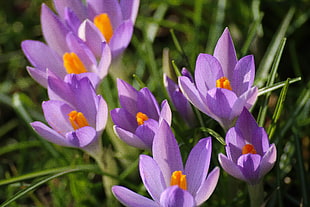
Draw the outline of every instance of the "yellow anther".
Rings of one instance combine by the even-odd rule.
[[[171,186],[176,185],[178,185],[181,189],[186,190],[187,190],[187,184],[186,175],[182,174],[182,171],[174,171],[171,176],[170,186],[171,184]]]
[[[138,112],[136,115],[136,120],[138,124],[139,125],[145,124],[144,123],[144,121],[148,120],[148,116],[145,114],[141,112]]]
[[[242,149],[242,154],[247,154],[251,153],[252,154],[257,154],[257,153],[253,145],[251,144],[246,144]]]
[[[230,81],[225,77],[221,77],[220,79],[216,80],[216,87],[219,88],[226,88],[224,89],[232,90],[230,83]]]
[[[112,38],[113,34],[113,28],[109,17],[107,13],[103,13],[96,16],[95,16],[93,21],[95,25],[99,30],[105,38],[108,43],[109,43],[111,38]]]
[[[87,72],[87,70],[84,65],[80,59],[75,53],[71,52],[72,53],[65,53],[63,56],[63,63],[66,70],[68,74],[78,74]]]
[[[89,126],[88,122],[83,113],[82,112],[72,111],[67,115],[69,116],[69,120],[71,124],[74,129],[75,130],[76,130],[83,127],[88,126]]]

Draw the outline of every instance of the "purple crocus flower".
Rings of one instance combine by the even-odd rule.
[[[160,120],[165,119],[170,125],[171,121],[171,111],[167,101],[165,99],[161,104],[161,110],[155,98],[148,88],[145,87],[138,91],[129,84],[121,79],[117,79],[118,92],[120,104],[122,108],[116,108],[111,111],[111,116],[114,123],[114,130],[117,135],[125,142],[130,145],[138,148],[147,149],[152,149],[152,145],[154,136],[158,128],[158,124]]]
[[[214,55],[204,54],[201,53],[196,60],[195,76],[195,84],[187,76],[181,76],[179,79],[179,85],[185,96],[191,103],[201,111],[217,121],[226,131],[232,126],[244,107],[249,108],[256,102],[258,91],[257,87],[253,87],[255,71],[254,59],[252,55],[249,55],[237,60],[235,49],[228,28],[226,28],[218,41],[214,51]]]
[[[259,127],[256,122],[254,118],[246,108],[244,108],[237,121],[235,126],[228,131],[226,135],[226,156],[223,154],[219,154],[219,161],[222,167],[227,173],[236,178],[244,181],[252,185],[258,184],[266,173],[270,171],[276,161],[276,147],[273,143],[270,146],[268,137],[263,127]]]
[[[86,0],[86,4],[85,6],[81,0],[54,0],[54,4],[57,11],[60,16],[69,27],[91,48],[93,53],[97,56],[101,55],[101,42],[107,42],[112,52],[113,59],[120,55],[128,46],[132,37],[134,24],[136,19],[140,2],[139,0]]]
[[[48,81],[48,92],[51,100],[43,102],[42,105],[44,116],[49,126],[48,126],[43,123],[38,121],[31,123],[31,125],[38,134],[47,140],[56,144],[63,146],[81,148],[93,156],[96,156],[100,149],[100,137],[106,125],[108,114],[108,110],[106,102],[100,95],[96,95],[95,89],[87,77],[80,77],[74,74],[65,76],[65,80],[60,79],[56,76],[49,76]]]
[[[100,47],[100,56],[95,56],[91,49],[87,44],[71,31],[69,27],[44,4],[42,4],[41,11],[41,21],[43,34],[47,44],[39,41],[31,40],[26,40],[22,42],[21,46],[25,55],[33,67],[27,67],[27,69],[32,78],[45,87],[47,87],[47,79],[48,69],[56,75],[63,79],[66,74],[79,74],[83,73],[90,78],[95,85],[107,75],[112,58],[110,49],[106,42],[102,42],[98,43],[98,47]]]
[[[171,79],[165,74],[164,75],[164,84],[171,100],[176,109],[184,120],[189,126],[193,126],[196,122],[195,115],[192,108],[190,104],[181,91],[178,85]],[[183,70],[182,68],[182,75],[186,75],[190,73],[184,68]]]
[[[155,136],[153,146],[153,158],[146,155],[140,155],[139,168],[141,177],[145,187],[153,200],[144,197],[126,188],[119,186],[114,186],[112,189],[113,193],[120,202],[126,206],[131,207],[143,207],[147,206],[166,207],[192,207],[201,205],[204,202],[210,197],[216,187],[219,176],[219,168],[217,167],[207,176],[209,168],[212,147],[210,137],[202,139],[194,146],[189,155],[184,168],[178,144],[168,124],[164,121],[162,121]]]

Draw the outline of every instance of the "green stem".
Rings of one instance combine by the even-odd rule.
[[[257,184],[253,185],[248,184],[248,188],[250,199],[251,207],[261,207],[263,205],[264,199],[264,194],[263,183],[262,181]]]

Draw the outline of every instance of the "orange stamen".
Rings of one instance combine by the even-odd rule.
[[[63,58],[64,66],[68,74],[78,74],[87,72],[87,70],[84,65],[80,59],[75,53],[71,52],[72,53],[65,53],[63,56]]]
[[[181,189],[186,190],[187,190],[187,184],[186,175],[182,174],[182,171],[174,171],[171,176],[170,186],[171,184],[171,186],[176,185],[178,185]]]
[[[253,154],[257,154],[257,153],[253,145],[251,144],[246,144],[242,149],[242,154],[246,154],[250,153]]]
[[[72,111],[67,115],[69,116],[69,120],[71,124],[74,129],[75,130],[76,130],[83,127],[88,126],[89,126],[88,122],[83,113],[82,112]]]
[[[107,13],[103,13],[96,16],[95,16],[93,21],[95,25],[99,30],[105,38],[108,43],[109,43],[111,38],[112,38],[113,34],[113,28],[109,17]]]
[[[148,116],[145,114],[141,112],[139,112],[136,114],[136,118],[138,125],[140,125],[144,124],[144,121],[148,120]]]
[[[230,83],[230,81],[225,77],[221,77],[220,79],[216,80],[216,87],[219,88],[226,88],[224,89],[232,90]]]

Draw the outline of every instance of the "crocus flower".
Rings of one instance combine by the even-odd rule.
[[[77,75],[73,74],[65,76],[65,80],[60,79],[56,76],[49,76],[48,81],[48,92],[51,100],[43,102],[42,105],[44,116],[49,126],[43,123],[38,121],[31,123],[31,125],[38,134],[47,140],[56,144],[63,146],[81,148],[94,157],[100,148],[100,137],[106,125],[108,114],[108,110],[106,102],[100,95],[96,95],[95,89],[87,77],[79,78]]]
[[[164,75],[164,84],[171,100],[176,109],[179,113],[183,119],[189,126],[193,126],[196,122],[195,115],[192,108],[190,104],[181,91],[178,85],[171,79],[165,74]],[[190,74],[189,73],[184,67],[181,72],[184,75]]]
[[[131,207],[189,207],[199,206],[209,198],[216,187],[219,176],[219,168],[217,167],[207,176],[210,162],[212,146],[210,137],[202,139],[194,146],[190,153],[186,162],[185,167],[183,165],[179,147],[173,134],[168,124],[164,121],[162,121],[155,136],[153,146],[153,158],[146,155],[140,155],[139,168],[141,177],[144,185],[153,200],[142,196],[126,188],[119,186],[114,186],[112,189],[113,193],[120,202],[126,206]]]
[[[258,126],[254,118],[246,108],[244,108],[237,121],[235,126],[228,131],[226,135],[226,156],[223,154],[219,154],[219,161],[222,167],[227,173],[236,178],[244,181],[252,185],[258,184],[266,173],[270,171],[276,161],[276,148],[274,144],[269,145],[269,140],[264,128]]]
[[[82,0],[54,0],[54,4],[57,11],[61,18],[79,37],[85,41],[87,45],[91,48],[93,53],[97,56],[101,56],[100,49],[101,42],[107,42],[112,51],[113,59],[120,55],[125,50],[129,44],[133,33],[133,29],[138,11],[140,0],[86,0],[86,5],[83,4]]]
[[[187,76],[181,76],[179,79],[179,85],[185,96],[191,103],[201,111],[217,121],[226,131],[232,126],[244,107],[249,108],[256,102],[258,91],[257,87],[253,86],[255,71],[254,59],[252,55],[249,55],[237,60],[235,49],[228,29],[226,28],[219,39],[215,48],[213,56],[208,54],[199,54],[197,59],[194,77],[196,81],[192,82]]]
[[[43,35],[48,45],[42,42],[33,40],[26,40],[22,42],[21,46],[25,55],[33,67],[27,67],[27,69],[32,78],[45,87],[47,86],[48,69],[58,76],[63,79],[66,74],[83,74],[89,77],[95,85],[107,75],[111,60],[111,52],[109,47],[105,41],[96,44],[100,48],[98,52],[100,56],[95,56],[91,49],[87,44],[71,31],[69,27],[44,4],[42,4],[41,11],[41,20]]]
[[[171,111],[167,101],[165,99],[161,104],[161,110],[155,98],[148,88],[145,87],[138,91],[129,84],[121,79],[117,79],[118,94],[119,98],[120,104],[122,108],[116,108],[111,111],[111,116],[114,123],[114,130],[117,135],[125,142],[129,145],[139,148],[144,149],[152,149],[152,145],[154,136],[158,128],[158,124],[161,119],[166,120],[170,125],[171,121]]]

